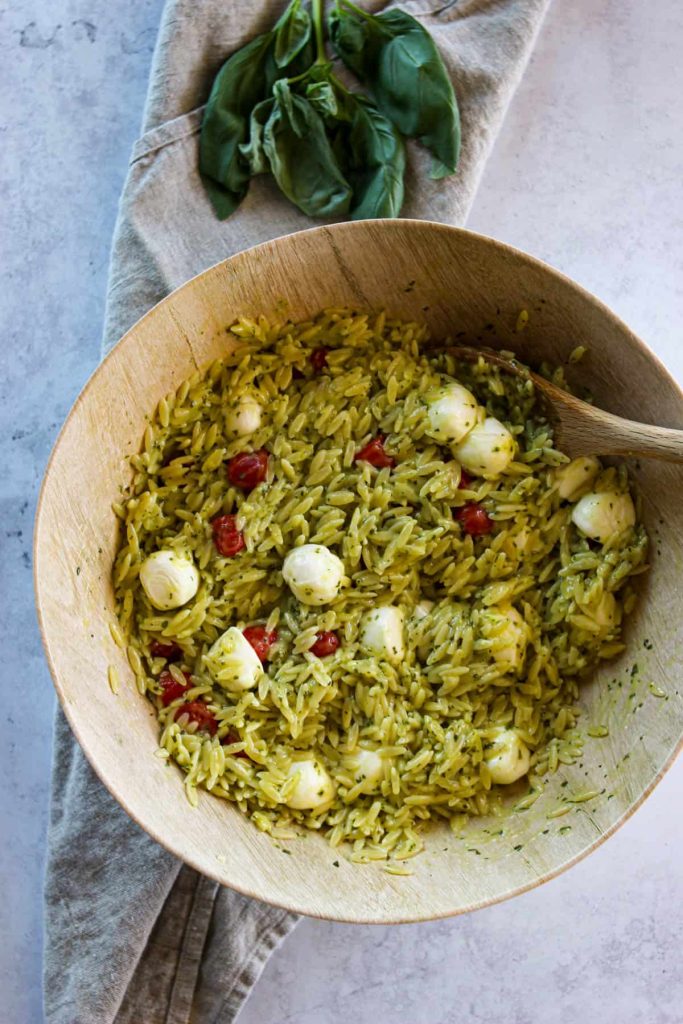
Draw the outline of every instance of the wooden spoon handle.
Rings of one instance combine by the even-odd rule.
[[[640,456],[658,459],[674,463],[683,463],[683,430],[661,427],[625,419],[591,406],[555,388],[558,394],[553,396],[553,403],[557,403],[556,413],[558,421],[557,442],[561,450],[564,439],[572,455],[591,454],[595,455]]]

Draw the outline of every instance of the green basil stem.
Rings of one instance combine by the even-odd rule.
[[[326,60],[324,39],[323,22],[323,0],[312,0],[312,14],[316,43],[317,54],[315,63],[320,64]]]

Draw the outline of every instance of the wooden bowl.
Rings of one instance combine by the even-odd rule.
[[[225,352],[226,327],[238,315],[307,318],[327,306],[343,305],[426,321],[437,338],[464,332],[465,339],[513,349],[531,363],[564,364],[577,344],[589,346],[589,357],[568,371],[575,384],[589,386],[598,404],[616,413],[660,425],[683,427],[683,394],[657,359],[605,306],[568,279],[525,254],[470,232],[418,221],[344,223],[291,235],[239,254],[196,277],[155,307],[127,333],[83,389],[58,439],[43,484],[35,536],[35,571],[38,611],[49,664],[64,711],[94,770],[126,811],[159,843],[201,872],[238,891],[305,914],[353,922],[405,922],[448,916],[502,900],[547,880],[593,850],[631,814],[660,779],[682,744],[683,709],[680,577],[683,570],[683,505],[679,468],[652,461],[633,466],[652,540],[652,567],[627,630],[627,652],[615,663],[608,664],[583,687],[581,728],[609,725],[608,738],[587,739],[582,761],[548,778],[543,795],[526,811],[471,823],[463,840],[441,827],[428,834],[426,852],[409,862],[413,876],[397,878],[376,865],[353,866],[314,833],[289,843],[290,857],[229,804],[200,791],[198,810],[189,806],[178,771],[154,756],[158,737],[156,719],[148,702],[138,694],[125,658],[109,637],[114,605],[109,575],[117,541],[117,523],[110,506],[130,476],[126,458],[140,447],[147,413],[197,368]],[[605,790],[601,797],[573,805],[562,818],[548,817],[562,799],[590,790]],[[123,684],[117,697],[107,687],[108,664],[115,664]],[[530,312],[528,328],[514,332],[521,309]]]

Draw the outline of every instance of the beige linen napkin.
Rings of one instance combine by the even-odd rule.
[[[296,916],[224,889],[174,859],[134,824],[95,777],[59,711],[56,718],[52,800],[45,898],[45,1007],[48,1024],[227,1024],[234,1019],[273,949],[296,923]],[[313,224],[283,198],[267,176],[256,177],[242,206],[228,222],[216,221],[197,175],[197,145],[202,109],[214,75],[226,56],[258,32],[268,28],[284,5],[276,0],[167,0],[156,50],[141,137],[135,146],[122,198],[112,253],[104,341],[105,353],[132,324],[167,293],[208,266],[254,244]],[[416,0],[399,5],[421,20],[435,38],[454,81],[462,115],[463,149],[458,175],[438,182],[429,180],[427,155],[410,144],[404,216],[461,224],[465,221],[487,156],[530,53],[549,0]]]

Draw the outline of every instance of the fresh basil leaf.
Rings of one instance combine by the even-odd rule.
[[[310,40],[311,34],[311,19],[307,10],[301,6],[301,0],[293,0],[275,27],[275,38],[274,59],[278,68],[286,68]]]
[[[331,10],[328,16],[328,33],[334,49],[348,67],[353,67],[347,62],[346,53],[350,56],[368,53],[372,49],[378,52],[384,33],[374,24],[375,20],[368,14],[366,19],[361,17],[337,4]]]
[[[273,110],[274,100],[270,97],[258,104],[252,112],[249,125],[249,141],[239,145],[240,152],[247,162],[252,176],[268,172],[270,168],[263,146],[263,130]]]
[[[223,65],[215,79],[203,118],[199,148],[199,167],[203,176],[216,182],[222,189],[210,189],[209,195],[218,216],[223,218],[233,211],[229,209],[228,195],[232,198],[234,210],[246,194],[250,175],[249,166],[238,148],[247,141],[250,112],[267,94],[272,85],[272,32],[257,37],[230,57]],[[221,196],[221,203],[216,202],[216,196]]]
[[[311,105],[324,119],[337,117],[339,110],[339,106],[334,88],[329,81],[315,81],[309,83],[306,88],[305,95]]]
[[[344,155],[342,164],[345,175],[353,190],[351,217],[356,220],[399,216],[404,196],[405,147],[402,137],[391,121],[383,115],[369,99],[356,93],[348,97],[352,104],[351,123],[341,127]]]
[[[199,144],[199,168],[205,188],[219,219],[225,219],[237,208],[247,192],[250,175],[250,165],[240,147],[248,143],[250,114],[259,103],[268,97],[276,80],[283,74],[297,75],[307,69],[313,61],[313,49],[310,38],[295,57],[286,71],[276,65],[274,54],[274,31],[256,37],[229,57],[215,78],[203,118]]]
[[[343,7],[332,10],[329,20],[329,31],[334,48],[345,64],[371,88],[379,107],[404,135],[417,138],[435,157],[431,177],[439,178],[455,172],[460,146],[460,121],[457,103],[450,79],[432,38],[419,22],[402,10],[393,9],[376,16],[361,16]]]
[[[351,190],[338,165],[325,131],[323,121],[305,97],[292,92],[284,79],[274,85],[274,107],[263,131],[263,148],[274,176],[282,192],[307,215],[313,217],[344,216],[348,211],[351,198]]]
[[[201,177],[204,188],[216,215],[219,220],[224,220],[231,216],[235,211],[241,202],[243,195],[238,195],[218,183],[211,178],[202,174]]]

